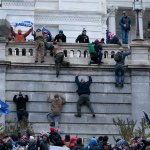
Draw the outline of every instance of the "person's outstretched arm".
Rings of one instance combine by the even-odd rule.
[[[17,95],[14,95],[13,99],[13,103],[14,101],[16,104],[17,100]]]
[[[11,35],[15,37],[16,35],[16,34],[13,29],[13,27],[10,27],[10,33],[13,34]]]
[[[28,95],[25,95],[25,99],[27,103],[29,100]]]
[[[66,102],[64,97],[60,95],[59,96],[62,101],[62,105],[63,104]]]
[[[77,75],[75,78],[75,82],[78,86],[79,84],[79,80]]]
[[[26,37],[32,32],[33,28],[33,27],[29,29],[24,35]]]
[[[93,77],[89,76],[89,81],[90,85],[92,82],[92,78]]]

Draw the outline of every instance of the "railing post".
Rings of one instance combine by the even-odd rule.
[[[2,37],[0,37],[0,82],[1,80],[0,87],[0,99],[5,102],[5,94],[6,88],[5,90],[6,86],[6,64],[7,66],[6,59],[6,52],[5,54],[6,50],[5,51],[6,47],[6,39]],[[0,115],[0,131],[2,131],[5,127],[5,115]]]
[[[0,61],[5,61],[6,59],[6,39],[4,37],[0,37]]]
[[[131,45],[130,43],[131,51],[131,61],[132,65],[149,65],[149,49],[150,45],[144,41],[132,41]]]

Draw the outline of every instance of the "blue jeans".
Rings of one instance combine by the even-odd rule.
[[[129,30],[123,30],[122,28],[122,43],[124,44],[128,44],[128,34]]]
[[[55,124],[55,128],[58,129],[59,127],[60,119],[60,115],[55,115],[50,112],[47,116],[47,118],[50,122],[54,122]]]

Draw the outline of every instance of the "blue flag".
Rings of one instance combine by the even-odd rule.
[[[7,114],[11,112],[8,108],[8,105],[4,102],[0,100],[0,114]]]
[[[49,40],[48,41],[49,43],[52,39],[52,35],[50,31],[44,27],[42,27],[42,31],[43,35],[48,35]]]
[[[143,111],[148,125],[150,125],[150,119],[148,115],[148,114]]]

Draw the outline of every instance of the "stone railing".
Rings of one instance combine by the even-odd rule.
[[[7,61],[25,63],[34,63],[35,51],[35,43],[33,42],[18,43],[14,42],[9,42],[7,46],[6,47],[6,57]],[[87,44],[68,43],[65,43],[61,44],[61,46],[64,51],[65,55],[65,59],[69,61],[73,64],[80,64],[87,65],[90,59],[90,55],[88,51],[88,48]],[[114,54],[118,51],[119,51],[119,46],[117,45],[103,45],[103,60],[104,64],[115,64],[114,58]],[[45,58],[45,63],[54,64],[53,57],[51,57],[49,51],[47,50]],[[130,60],[130,56],[126,59]],[[124,47],[124,50],[128,48],[126,47]]]

